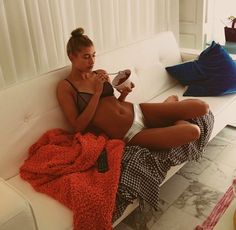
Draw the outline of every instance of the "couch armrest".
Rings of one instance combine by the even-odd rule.
[[[38,229],[30,203],[22,196],[20,192],[17,191],[14,187],[7,183],[4,179],[0,178],[0,229],[3,230],[10,230],[8,229],[15,230],[23,229],[26,230],[36,230]]]
[[[180,49],[181,57],[183,62],[188,61],[189,61],[193,60],[197,58],[201,52],[201,50],[190,49],[186,49],[182,48]]]

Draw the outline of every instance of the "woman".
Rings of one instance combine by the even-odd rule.
[[[72,31],[72,33],[67,45],[67,53],[72,65],[71,71],[67,78],[59,82],[57,90],[57,95],[59,103],[66,117],[73,128],[77,131],[83,132],[88,131],[99,132],[103,132],[111,138],[123,139],[128,145],[139,145],[154,150],[165,149],[182,145],[190,142],[199,138],[200,134],[200,130],[198,126],[187,121],[188,120],[208,113],[209,108],[205,102],[196,99],[179,101],[176,96],[171,96],[163,103],[148,103],[134,104],[125,101],[126,96],[133,90],[128,88],[121,92],[118,100],[114,95],[114,90],[110,83],[110,81],[106,71],[102,70],[93,71],[96,54],[93,43],[84,33],[82,27]]]

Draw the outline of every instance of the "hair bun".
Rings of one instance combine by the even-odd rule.
[[[73,37],[82,36],[84,33],[84,29],[82,28],[78,28],[76,29],[71,32],[71,36]]]

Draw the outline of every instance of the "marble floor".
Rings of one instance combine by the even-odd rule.
[[[146,204],[145,207],[142,211],[138,208],[113,229],[118,230],[193,230],[197,225],[202,223],[210,213],[216,204],[231,184],[233,179],[236,175],[236,128],[227,125],[208,145],[202,159],[197,162],[189,162],[175,175],[163,185],[162,184],[160,195],[160,209],[156,211]]]

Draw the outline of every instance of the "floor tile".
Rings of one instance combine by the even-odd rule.
[[[223,138],[227,141],[228,140],[235,142],[236,140],[236,127],[228,126],[227,127],[220,131],[217,135],[218,137],[222,137]]]
[[[113,229],[115,230],[133,230],[133,228],[129,227],[129,226],[122,222]]]
[[[123,222],[132,229],[135,230],[144,230],[149,229],[153,226],[152,225],[156,223],[159,218],[163,215],[168,208],[170,204],[169,204],[163,200],[160,199],[160,204],[158,210],[155,210],[149,205],[145,202],[144,201],[144,206],[141,210],[140,207],[136,208]]]
[[[229,145],[225,148],[224,149],[221,153],[221,154],[218,155],[214,161],[216,162],[225,164],[230,166],[231,167],[236,168],[236,144],[231,144]]]
[[[187,188],[179,198],[175,201],[174,206],[182,211],[187,213],[194,217],[199,218],[203,220],[210,214],[214,207],[220,199],[222,197],[223,193],[218,192],[220,191],[215,190],[210,187],[205,185],[198,182],[194,182]]]
[[[215,189],[222,192],[225,192],[232,182],[234,172],[234,168],[231,167],[225,164],[219,163],[214,163],[214,162],[198,176],[198,181],[209,186],[210,186]]]
[[[176,174],[171,178],[163,185],[161,186],[160,193],[160,198],[168,203],[172,204],[186,189],[190,184],[190,183],[188,180],[181,176]]]
[[[211,165],[211,161],[208,160],[204,158],[203,158],[198,162],[190,162],[184,165],[184,166],[178,173],[178,175],[180,175],[190,181],[197,181],[200,175]]]
[[[154,224],[150,230],[193,230],[195,226],[196,226],[201,223],[201,220],[194,217],[172,206],[164,213],[158,221]]]
[[[207,146],[205,152],[203,156],[203,158],[207,159],[211,161],[213,161],[230,143],[231,145],[231,141],[229,142],[227,142],[223,139],[219,137],[215,137]]]

